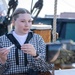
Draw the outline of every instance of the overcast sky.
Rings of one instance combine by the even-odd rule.
[[[75,12],[75,0],[57,0],[57,12],[58,16],[61,12]],[[52,15],[54,14],[54,0],[43,0],[43,7],[39,15],[39,16],[44,17],[45,14]],[[31,7],[31,2],[32,0],[19,0],[19,2],[18,6],[20,7],[24,7],[28,9],[29,11]],[[34,2],[35,3],[39,0],[33,0],[33,4],[34,6]]]
[[[58,15],[62,12],[75,12],[75,0],[57,0],[57,15]],[[56,0],[43,0],[43,7],[40,13],[39,14],[40,17],[44,17],[46,14],[49,15],[53,15],[54,13],[54,1]],[[19,7],[23,7],[29,10],[30,12],[31,6],[31,2],[33,1],[33,7],[34,5],[38,0],[18,0],[19,1],[18,6]],[[6,0],[6,1],[7,1],[8,0]]]

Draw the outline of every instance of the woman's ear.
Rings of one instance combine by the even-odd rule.
[[[15,20],[13,18],[11,22],[12,24],[13,27],[15,24]]]

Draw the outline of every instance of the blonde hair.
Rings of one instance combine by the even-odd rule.
[[[12,17],[15,21],[18,17],[20,15],[18,14],[22,14],[26,13],[31,14],[27,9],[23,8],[18,8],[13,12]]]

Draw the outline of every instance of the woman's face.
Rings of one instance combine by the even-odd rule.
[[[29,32],[31,27],[32,23],[31,15],[26,13],[24,14],[19,14],[19,17],[14,21],[15,31],[18,35],[23,35]]]

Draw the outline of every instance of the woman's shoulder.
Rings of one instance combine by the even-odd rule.
[[[7,40],[7,37],[4,35],[6,34],[0,36],[0,41],[2,42]]]
[[[33,36],[38,38],[42,38],[43,37],[39,34],[35,33],[33,33]]]
[[[33,33],[33,38],[38,40],[38,41],[42,40],[40,41],[44,41],[43,37],[39,34],[35,33]]]
[[[0,38],[1,38],[5,37],[5,33],[4,35],[1,35]]]

